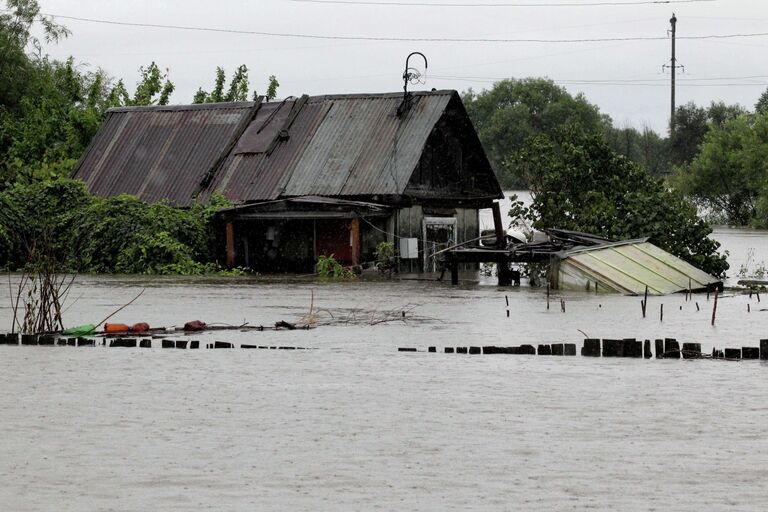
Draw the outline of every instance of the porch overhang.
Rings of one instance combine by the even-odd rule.
[[[304,196],[258,203],[245,204],[222,210],[218,213],[226,222],[245,220],[301,220],[324,219],[342,219],[386,217],[390,216],[393,210],[390,206],[374,203],[313,196]]]

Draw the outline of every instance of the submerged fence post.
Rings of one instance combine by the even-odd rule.
[[[550,284],[551,283],[547,282],[546,296],[547,302],[547,310],[551,309],[550,308]]]
[[[713,306],[711,321],[711,326],[714,326],[715,324],[717,306],[719,291],[720,290],[716,288],[715,290]]]
[[[643,318],[647,317],[646,316],[647,303],[648,295],[648,286],[646,285],[645,287],[644,298],[641,303],[642,313]]]

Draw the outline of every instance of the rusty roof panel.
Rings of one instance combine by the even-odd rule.
[[[415,95],[413,106],[403,118],[397,117],[396,110],[402,99],[402,95],[374,95],[370,97],[335,98],[327,97],[321,101],[332,102],[332,108],[316,132],[302,158],[298,161],[284,192],[285,196],[312,195],[361,195],[402,193],[420,157],[428,135],[436,123],[450,99],[450,94]]]
[[[204,176],[228,148],[251,115],[256,104],[251,102],[219,104],[158,107],[130,107],[109,110],[102,128],[94,139],[73,173],[74,177],[84,180],[92,193],[106,197],[126,193],[132,194],[147,202],[166,200],[181,206],[189,205]]]
[[[414,93],[412,107],[402,119],[395,115],[402,100],[402,94],[376,94],[314,96],[299,110],[288,131],[288,139],[280,141],[269,155],[264,153],[265,145],[251,144],[252,153],[244,150],[250,145],[241,140],[235,155],[227,160],[211,187],[234,201],[254,201],[306,195],[347,196],[402,193],[420,157],[428,136],[451,99],[453,90],[425,93]],[[280,125],[271,132],[276,134],[283,126],[285,117],[274,115],[271,121]],[[293,100],[281,108],[286,112],[298,107]],[[246,133],[253,133],[258,116]]]
[[[229,158],[218,174],[211,188],[220,192],[233,201],[254,201],[275,199],[280,196],[290,176],[296,160],[302,156],[307,147],[307,143],[326,115],[329,105],[321,103],[305,105],[298,116],[291,125],[289,138],[279,142],[271,154],[261,153],[240,153]],[[294,101],[289,101],[284,108],[288,111],[294,107]]]
[[[292,102],[282,102],[280,103],[267,103],[262,106],[254,119],[241,136],[234,150],[234,154],[251,153],[262,153],[266,151],[278,133],[290,112]]]

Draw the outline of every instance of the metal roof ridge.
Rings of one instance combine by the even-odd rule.
[[[391,99],[402,98],[403,92],[388,92],[386,93],[359,93],[337,94],[330,94],[309,96],[309,101],[313,102],[329,100],[343,100],[347,99],[351,100],[360,99]],[[458,94],[458,91],[451,89],[442,89],[444,90],[426,91],[409,91],[409,94],[416,96],[442,96]]]
[[[644,243],[648,241],[650,237],[648,237],[634,239],[624,240],[613,242],[609,242],[602,244],[591,246],[577,246],[573,248],[556,253],[556,255],[562,259],[571,255],[609,248],[625,245]]]
[[[169,111],[170,112],[200,110],[231,109],[240,109],[253,107],[258,102],[250,101],[244,102],[222,102],[218,103],[186,104],[162,105],[128,106],[116,107],[112,107],[107,110],[107,113],[146,112],[144,111],[155,112]]]

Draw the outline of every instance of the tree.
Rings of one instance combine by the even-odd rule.
[[[615,152],[639,164],[654,176],[666,176],[670,171],[667,141],[646,125],[641,132],[632,127],[618,128],[611,127],[606,130],[605,136],[607,142]]]
[[[728,267],[725,257],[717,253],[719,243],[709,238],[711,227],[697,216],[696,207],[676,192],[668,189],[661,180],[651,176],[637,164],[615,153],[599,134],[589,134],[578,129],[568,128],[556,132],[552,138],[541,135],[534,136],[515,156],[518,165],[523,168],[532,187],[533,199],[530,214],[536,228],[560,228],[586,232],[612,239],[625,239],[649,237],[649,241],[700,268],[715,275],[722,275]]]
[[[493,167],[503,186],[516,186],[527,185],[519,168],[509,157],[522,148],[528,138],[539,133],[549,137],[559,127],[566,124],[576,125],[585,131],[603,132],[611,123],[609,117],[600,113],[598,107],[588,102],[582,94],[573,96],[551,80],[539,78],[511,79],[498,82],[490,89],[477,93],[470,89],[463,96],[463,101]]]
[[[768,87],[761,95],[757,102],[755,106],[755,113],[768,113]]]
[[[245,65],[241,65],[237,69],[230,80],[229,87],[226,87],[226,77],[225,70],[221,67],[217,67],[214,87],[209,94],[200,87],[193,98],[193,103],[241,102],[248,100],[249,86],[248,70]],[[271,100],[275,98],[279,84],[275,76],[271,74],[265,95],[267,100]],[[259,95],[254,91],[252,96],[254,99]]]
[[[176,86],[168,79],[168,70],[163,74],[153,60],[150,65],[139,69],[141,77],[132,97],[128,92],[122,79],[118,81],[109,93],[108,103],[112,106],[135,106],[158,105],[167,105]]]
[[[41,57],[42,45],[38,38],[32,34],[33,27],[36,23],[41,25],[46,42],[54,42],[69,35],[69,31],[64,27],[53,22],[50,18],[40,15],[40,9],[37,0],[6,0],[6,12],[0,14],[0,108],[12,110],[16,109],[31,77],[34,73],[32,64]],[[31,50],[32,54],[27,53]]]
[[[690,164],[680,168],[674,178],[675,186],[714,214],[730,224],[743,225],[752,224],[762,227],[768,226],[768,188],[765,184],[768,179],[768,113],[751,115],[745,114],[727,121],[720,127],[713,127],[705,138],[700,151]]]
[[[0,189],[17,181],[28,183],[32,181],[68,174],[74,164],[100,126],[106,105],[106,84],[108,80],[102,71],[92,72],[82,72],[76,68],[72,59],[65,62],[50,61],[45,58],[33,63],[33,71],[15,110],[0,111],[0,177],[4,178]]]
[[[675,130],[670,137],[670,156],[672,164],[681,165],[690,162],[697,154],[700,146],[711,127],[721,127],[728,121],[746,112],[744,108],[738,105],[728,105],[722,102],[712,102],[709,108],[698,107],[692,101],[677,108],[675,115]]]

